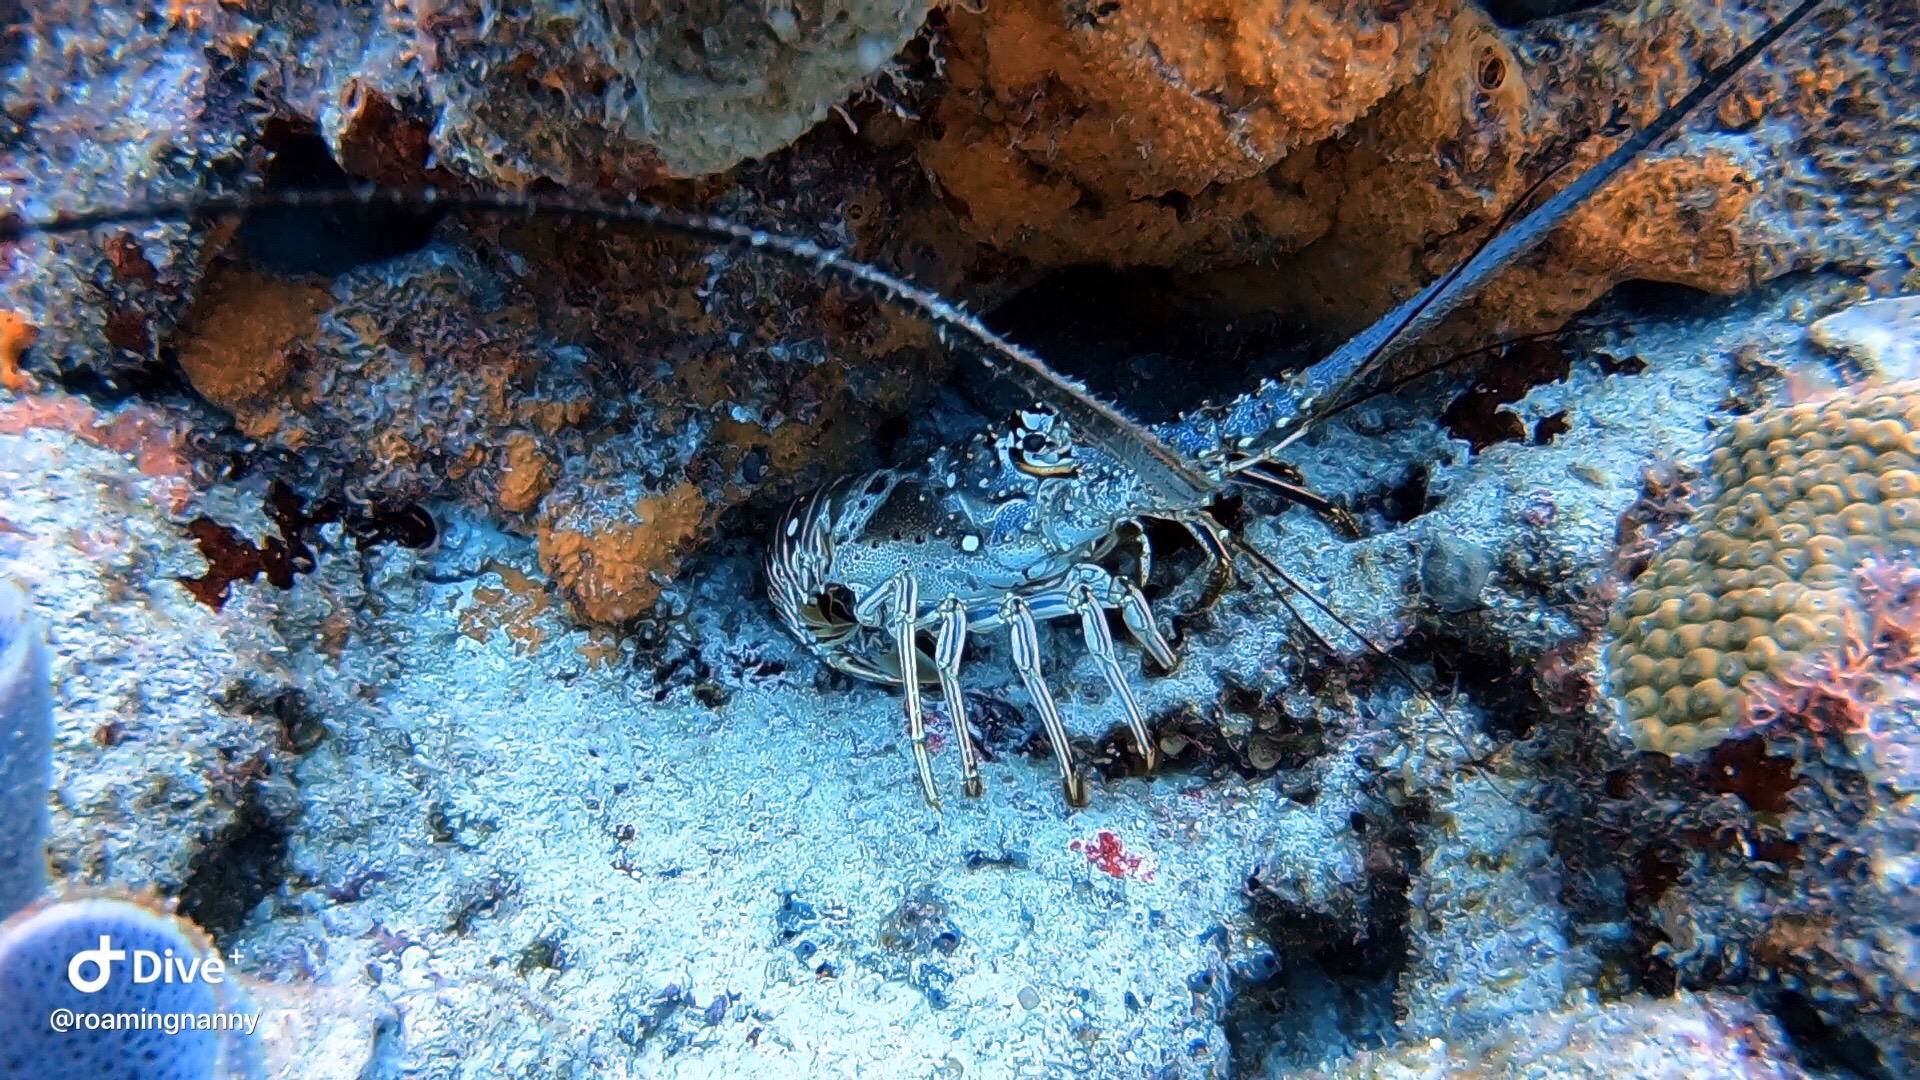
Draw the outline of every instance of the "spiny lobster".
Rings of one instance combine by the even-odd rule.
[[[650,204],[556,195],[448,194],[369,188],[213,196],[29,220],[0,218],[0,241],[142,221],[201,219],[262,209],[384,205],[417,211],[442,207],[506,214],[553,214],[628,224],[757,250],[870,288],[978,347],[989,366],[1011,375],[1040,401],[998,430],[935,458],[924,471],[887,470],[841,480],[796,502],[779,524],[767,562],[770,598],[783,623],[826,663],[864,680],[901,685],[919,783],[928,802],[938,806],[920,687],[937,684],[953,724],[968,796],[983,792],[977,754],[968,731],[959,679],[968,634],[1005,627],[1015,667],[1044,725],[1068,801],[1083,805],[1087,794],[1057,707],[1042,675],[1036,625],[1050,620],[1076,620],[1150,772],[1158,756],[1142,710],[1123,672],[1106,616],[1113,610],[1135,643],[1168,669],[1176,658],[1141,590],[1152,560],[1142,522],[1161,519],[1186,529],[1206,552],[1209,580],[1203,603],[1221,594],[1241,559],[1286,602],[1290,589],[1351,630],[1325,603],[1206,512],[1231,483],[1253,485],[1330,513],[1276,464],[1279,453],[1398,346],[1418,338],[1538,244],[1552,227],[1668,133],[1825,0],[1805,0],[1648,125],[1523,217],[1497,232],[1474,256],[1410,298],[1319,362],[1282,380],[1264,380],[1253,392],[1151,429],[1139,424],[937,294],[812,242]]]

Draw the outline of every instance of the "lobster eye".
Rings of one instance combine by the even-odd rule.
[[[824,587],[816,599],[815,604],[823,618],[828,622],[843,624],[853,624],[857,622],[854,610],[856,599],[852,591],[844,585],[831,584]]]

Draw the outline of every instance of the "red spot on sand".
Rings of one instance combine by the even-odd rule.
[[[1110,831],[1101,830],[1091,842],[1075,840],[1069,844],[1069,850],[1084,854],[1089,863],[1116,879],[1129,878],[1144,882],[1152,882],[1155,872],[1153,864],[1141,856],[1128,854],[1120,838]]]

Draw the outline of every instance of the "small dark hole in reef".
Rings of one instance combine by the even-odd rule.
[[[0,66],[7,66],[20,59],[32,38],[27,25],[29,6],[24,0],[0,0]],[[19,134],[14,119],[0,112],[0,147],[10,146]]]
[[[225,949],[242,928],[252,910],[279,887],[286,875],[289,833],[285,823],[273,817],[255,803],[243,804],[235,821],[222,830],[191,860],[188,877],[179,894],[179,912],[213,937],[217,945]]]
[[[381,205],[316,211],[286,208],[264,208],[247,214],[236,233],[236,245],[244,255],[265,269],[288,275],[316,274],[331,277],[368,263],[379,262],[418,250],[427,244],[441,212],[415,213]],[[278,117],[268,122],[260,142],[270,155],[261,173],[265,191],[326,191],[347,189],[355,179],[333,158],[329,146],[309,122]]]
[[[1649,995],[1656,998],[1668,998],[1674,996],[1679,988],[1679,978],[1676,970],[1671,963],[1659,957],[1648,957],[1639,973],[1639,982]]]
[[[1368,868],[1364,914],[1331,916],[1295,905],[1262,886],[1257,873],[1248,882],[1249,910],[1260,935],[1273,950],[1273,957],[1250,957],[1236,966],[1223,1025],[1233,1052],[1234,1077],[1250,1077],[1277,1074],[1275,1066],[1308,1067],[1327,1055],[1328,1041],[1373,1046],[1387,1041],[1393,1029],[1394,995],[1407,960],[1410,868],[1420,862],[1416,819],[1421,813],[1409,803],[1410,812],[1374,824],[1366,839]]]
[[[1623,375],[1632,376],[1644,373],[1648,367],[1647,361],[1638,356],[1630,355],[1622,357],[1610,356],[1604,353],[1594,353],[1595,364],[1604,375],[1613,376]]]
[[[1483,0],[1482,6],[1497,22],[1506,27],[1518,27],[1535,20],[1562,15],[1596,6],[1603,0]]]
[[[881,420],[875,427],[870,441],[878,458],[884,462],[892,462],[896,460],[895,451],[901,440],[910,430],[906,416],[891,416]]]
[[[1162,597],[1202,566],[1203,554],[1197,542],[1185,528],[1175,523],[1158,519],[1149,519],[1144,526],[1145,538],[1153,554],[1153,572],[1144,591],[1150,600]]]
[[[62,389],[77,396],[87,397],[98,403],[113,404],[132,398],[159,400],[193,397],[194,393],[176,364],[166,354],[172,351],[163,343],[161,358],[151,357],[116,366],[110,376],[89,368],[51,373]]]
[[[1410,659],[1434,664],[1437,686],[1448,687],[1458,683],[1463,694],[1483,709],[1487,734],[1502,740],[1526,739],[1540,723],[1553,717],[1552,706],[1543,694],[1530,660],[1512,653],[1508,643],[1473,631],[1479,624],[1471,616],[1458,616],[1415,631],[1408,639],[1402,653]]]
[[[1641,849],[1634,857],[1628,869],[1627,888],[1629,906],[1639,910],[1645,910],[1658,902],[1672,886],[1680,881],[1685,865],[1681,852],[1671,841],[1660,840]]]
[[[1384,488],[1362,494],[1354,499],[1351,511],[1358,517],[1370,510],[1376,512],[1390,526],[1402,524],[1412,521],[1439,503],[1429,495],[1430,468],[1424,464],[1418,463],[1408,466],[1399,480]]]
[[[1624,282],[1614,287],[1601,301],[1620,315],[1630,318],[1673,318],[1699,314],[1705,305],[1724,300],[1707,291],[1679,284],[1635,279]]]
[[[1477,71],[1477,79],[1480,87],[1487,91],[1499,89],[1506,81],[1508,69],[1505,59],[1490,48],[1483,51]]]
[[[1565,410],[1541,418],[1535,424],[1532,441],[1536,445],[1548,445],[1559,435],[1565,433],[1570,427]]]
[[[1147,423],[1165,422],[1208,400],[1224,400],[1245,391],[1254,377],[1278,370],[1289,361],[1313,359],[1293,352],[1306,333],[1278,316],[1245,314],[1222,310],[1206,289],[1166,269],[1081,267],[1058,270],[997,306],[988,321],[1006,336],[1038,352],[1052,364]],[[1006,380],[970,378],[964,389],[988,416],[1028,403]],[[1004,403],[986,395],[1009,395]]]
[[[1802,1065],[1815,1072],[1839,1072],[1866,1080],[1883,1080],[1890,1077],[1877,1048],[1860,1033],[1834,1028],[1802,994],[1784,990],[1769,1001],[1769,1010],[1779,1022]]]
[[[1800,1063],[1814,1072],[1836,1072],[1845,1076],[1859,1076],[1860,1080],[1889,1080],[1891,1074],[1880,1060],[1880,1050],[1860,1034],[1831,1025],[1804,995],[1787,990],[1775,995],[1766,1005],[1766,1011],[1774,1015]]]
[[[1564,380],[1571,370],[1571,359],[1553,338],[1539,338],[1516,343],[1484,361],[1472,386],[1449,404],[1440,419],[1451,435],[1469,442],[1475,454],[1498,442],[1524,440],[1529,433],[1520,417],[1503,407],[1521,401],[1533,386]]]
[[[1793,807],[1788,795],[1798,785],[1792,757],[1768,756],[1764,736],[1752,736],[1722,742],[1713,748],[1702,768],[1702,781],[1707,790],[1715,794],[1735,794],[1751,809],[1764,813],[1783,814]]]

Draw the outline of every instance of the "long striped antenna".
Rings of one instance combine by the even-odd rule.
[[[1142,446],[1158,475],[1147,478],[1164,492],[1209,492],[1217,486],[1135,420],[1046,364],[1039,356],[991,330],[978,317],[927,288],[811,240],[752,227],[721,216],[680,210],[634,198],[614,199],[569,193],[447,192],[436,189],[408,190],[378,185],[355,185],[340,189],[263,191],[241,194],[185,196],[108,209],[57,213],[42,218],[0,217],[0,242],[89,231],[110,226],[170,222],[193,222],[244,215],[261,210],[393,209],[416,213],[453,210],[505,217],[555,217],[628,226],[766,254],[815,274],[871,290],[930,321],[945,341],[950,333],[973,345],[988,368],[1010,377],[1039,399],[1056,401],[1078,428]]]
[[[1325,406],[1331,406],[1393,354],[1431,330],[1479,292],[1490,280],[1535,250],[1549,233],[1614,177],[1664,139],[1719,93],[1770,46],[1794,29],[1827,0],[1805,0],[1725,62],[1712,69],[1689,93],[1511,226],[1494,230],[1474,255],[1384,315],[1295,378],[1272,385],[1273,402],[1252,394],[1229,405],[1225,427],[1247,430],[1253,443],[1237,461],[1224,467],[1227,474],[1258,466],[1301,436]]]
[[[1309,370],[1309,380],[1325,383],[1329,392],[1319,395],[1323,401],[1338,397],[1396,350],[1424,335],[1474,296],[1488,281],[1533,251],[1555,227],[1628,166],[1673,132],[1699,109],[1713,99],[1759,55],[1794,28],[1827,0],[1806,0],[1707,75],[1689,93],[1512,226],[1495,230],[1471,257],[1413,297],[1394,308]]]

